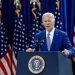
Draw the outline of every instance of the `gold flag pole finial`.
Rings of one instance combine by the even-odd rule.
[[[41,2],[40,4],[39,0],[30,0],[30,4],[33,4],[34,6],[32,9],[32,13],[35,19],[37,19],[37,16],[35,12],[36,8],[35,5],[36,3],[40,11],[41,9],[40,5],[41,7]]]
[[[16,5],[16,10],[15,11],[19,19],[20,16],[21,4],[19,0],[14,0],[14,5]]]
[[[33,16],[34,14],[35,19],[37,19],[36,13],[35,12],[36,8],[33,8],[32,10]]]
[[[37,3],[37,0],[30,0],[30,4],[33,4],[34,7],[32,9],[32,13],[35,19],[37,19],[37,17],[35,11],[36,10],[35,3]]]
[[[56,3],[58,10],[59,12],[60,8],[60,2],[61,1],[57,0]]]
[[[1,0],[0,1],[0,25],[4,24],[2,22],[2,9],[1,11],[2,7],[2,3]]]
[[[75,57],[74,55],[73,60],[75,63]]]
[[[37,4],[39,8],[40,12],[41,10],[41,2],[38,0]]]

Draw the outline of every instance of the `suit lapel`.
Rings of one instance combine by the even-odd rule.
[[[44,31],[42,36],[42,40],[44,37],[44,42],[42,47],[44,47],[43,51],[44,49],[44,51],[48,51],[46,39],[46,31]]]
[[[55,41],[56,43],[59,35],[58,32],[58,31],[59,30],[55,29],[53,40],[52,42],[50,51],[54,50],[55,47],[53,46],[57,46],[56,45]],[[45,38],[45,40],[42,46],[44,48],[41,50],[46,51],[48,51],[46,39],[46,32],[45,30],[41,36],[41,40]]]
[[[50,48],[51,51],[54,50],[55,47],[53,47],[57,45],[56,44],[55,42],[56,42],[58,38],[58,33],[56,28],[55,30],[53,40],[51,46],[51,50]]]

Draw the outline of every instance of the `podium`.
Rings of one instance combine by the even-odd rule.
[[[72,65],[71,60],[66,57],[60,52],[19,52],[18,55],[17,66],[17,70],[16,75],[73,75],[72,70]],[[38,74],[34,74],[31,72],[30,71],[28,67],[28,63],[31,57],[36,56],[36,55],[40,56],[44,59],[45,63],[45,67],[43,71],[42,72]]]

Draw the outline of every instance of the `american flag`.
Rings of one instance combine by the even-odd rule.
[[[26,51],[24,50],[28,47],[27,42],[27,37],[25,31],[26,31],[25,28],[25,24],[23,24],[23,17],[22,13],[18,19],[15,19],[14,31],[13,38],[13,43],[12,47],[16,55],[18,52],[19,51]]]
[[[24,22],[23,18],[24,19],[22,8],[20,1],[19,4],[16,4],[15,9],[14,22],[14,28],[13,39],[13,43],[12,47],[16,55],[18,52],[19,51],[26,51],[24,50],[29,47],[28,46],[27,42],[28,44],[27,39],[28,41],[26,30],[26,24],[25,26]],[[16,12],[19,11],[18,13]],[[18,1],[19,1],[20,0],[18,0]]]
[[[75,27],[74,25],[74,30],[73,41],[73,46],[75,50]],[[75,57],[74,55],[73,60],[75,63]]]
[[[0,75],[11,75],[11,54],[10,56],[11,51],[8,47],[8,35],[7,35],[5,27],[2,26],[4,25],[0,25]]]
[[[55,5],[56,5],[55,11],[54,16],[55,14],[55,27],[61,30],[62,30],[62,19],[61,21],[62,15],[61,17],[62,13],[61,15],[60,4],[60,0],[57,0]]]
[[[74,25],[74,30],[73,41],[73,46],[75,49],[75,27]]]
[[[16,62],[17,62],[17,55],[19,51],[24,51],[27,50],[25,49],[29,47],[28,46],[27,42],[28,44],[27,39],[28,41],[26,30],[26,25],[24,23],[23,17],[24,19],[22,12],[23,12],[21,7],[21,3],[20,2],[18,3],[15,5],[14,4],[15,9],[14,20],[14,27],[13,36],[13,40],[12,49],[14,54],[13,57],[14,57]],[[16,72],[16,70],[17,64],[15,64],[11,67],[14,68],[15,67],[14,71]],[[16,0],[18,1],[20,0]]]
[[[14,72],[14,69],[12,69],[12,65],[13,63],[12,63],[12,60],[14,62],[15,65],[15,62],[14,59],[12,58],[12,49],[10,49],[10,45],[8,45],[9,44],[8,31],[7,31],[7,28],[5,27],[5,22],[3,21],[3,19],[2,19],[3,16],[2,15],[4,15],[4,14],[2,14],[2,0],[0,0],[0,75],[14,75],[13,71]],[[2,21],[3,21],[3,22]],[[3,22],[4,22],[4,23]]]
[[[37,33],[42,30],[44,30],[44,28],[41,23],[41,2],[39,1],[35,1],[37,2],[33,2],[30,4],[31,8],[31,19],[32,17],[30,29],[29,35],[30,33],[29,37],[30,41],[29,43],[29,46],[32,47],[32,45],[34,42],[34,38]]]

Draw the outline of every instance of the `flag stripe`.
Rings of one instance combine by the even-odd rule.
[[[73,43],[74,49],[75,47],[75,33],[74,31]]]
[[[16,65],[13,61],[13,66],[16,71]]]
[[[12,62],[13,65],[15,70],[16,70],[16,59],[15,61],[14,53],[11,55],[13,55]]]
[[[4,73],[2,69],[0,67],[0,75],[4,75]]]
[[[10,50],[12,50],[10,44],[8,48],[8,53],[11,58],[11,66],[12,64],[11,73],[12,75],[16,75],[16,60],[15,55],[13,51]]]
[[[15,68],[17,63],[17,62],[14,52],[13,53],[13,61],[16,61],[14,62]]]
[[[12,54],[12,50],[10,46],[10,44],[7,48],[8,53],[11,60]]]
[[[9,62],[4,59],[6,58],[2,58],[1,61],[3,64],[7,72],[7,75],[11,75],[11,69],[9,68],[7,62]]]
[[[5,75],[8,75],[6,70],[5,67],[1,61],[0,62],[0,66]]]
[[[15,68],[11,68],[11,73],[12,75],[16,75],[16,62],[15,55],[13,51],[10,50],[12,50],[10,44],[8,48],[7,47],[8,51],[9,57],[11,57],[11,67],[13,67]],[[13,58],[13,56],[14,56],[14,57]]]
[[[15,74],[16,72],[17,71],[14,72],[15,69],[11,68],[11,75],[17,75]],[[12,66],[13,68],[13,64],[12,62]]]
[[[74,30],[73,41],[73,46],[75,50],[75,27],[74,25]],[[75,63],[75,56],[73,56],[73,60]]]
[[[14,52],[12,52],[12,75],[16,75],[16,68],[17,64],[16,66],[16,60]]]
[[[11,47],[9,46],[8,45],[7,52],[1,59],[0,62],[0,67],[1,65],[0,69],[1,71],[0,70],[1,74],[2,75],[16,75],[16,60],[15,55],[12,51]]]
[[[11,75],[16,75],[13,71],[13,70],[12,68]]]
[[[12,63],[12,75],[16,75],[16,71],[14,65]]]
[[[75,37],[75,33],[74,31],[74,35]]]
[[[8,60],[10,60],[6,54],[4,57],[4,58],[10,70],[11,70],[11,68],[10,61]]]

